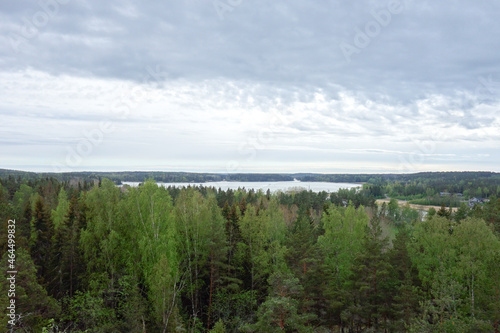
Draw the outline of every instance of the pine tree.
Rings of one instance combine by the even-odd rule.
[[[459,208],[453,215],[453,217],[454,221],[458,223],[459,222],[464,219],[469,215],[471,211],[469,207],[464,203],[461,203],[460,207]]]
[[[436,213],[439,217],[440,216],[447,218],[450,218],[451,214],[451,210],[447,210],[444,204],[442,204],[440,208]]]
[[[81,230],[80,225],[81,220],[78,201],[76,197],[73,197],[69,203],[69,209],[63,220],[59,224],[52,239],[51,260],[51,266],[54,270],[53,278],[50,282],[48,289],[51,295],[59,299],[66,295],[72,297],[74,293],[80,286],[79,281],[84,272],[84,266],[83,255],[79,247],[80,233]]]
[[[306,325],[307,321],[314,317],[309,314],[299,314],[299,303],[298,298],[302,292],[302,287],[296,277],[284,267],[283,270],[278,270],[271,275],[269,279],[270,290],[269,295],[266,299],[260,306],[258,312],[258,320],[256,324],[251,326],[256,332],[308,332]]]
[[[288,249],[286,256],[288,265],[295,276],[299,279],[299,283],[304,287],[299,298],[299,312],[305,314],[314,314],[316,318],[317,324],[324,324],[327,317],[328,300],[324,295],[327,283],[325,279],[326,271],[322,258],[322,254],[320,249],[316,243],[315,231],[311,222],[307,216],[300,216],[294,222],[287,238],[286,244]]]

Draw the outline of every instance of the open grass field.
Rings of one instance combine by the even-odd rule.
[[[437,210],[438,210],[442,207],[439,206],[423,205],[412,204],[409,204],[411,208],[421,210],[428,211],[431,207]],[[384,201],[387,205],[389,203],[390,199],[377,199],[376,202],[378,204],[382,204]],[[401,207],[405,206],[408,202],[403,200],[398,200],[398,203],[400,207]],[[454,212],[458,210],[458,208],[457,207],[453,207],[452,210]]]

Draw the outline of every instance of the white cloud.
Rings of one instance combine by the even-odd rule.
[[[309,168],[330,172],[345,170],[345,166],[351,162],[353,170],[396,170],[405,158],[418,170],[468,159],[477,148],[478,139],[486,152],[479,155],[482,161],[494,160],[497,156],[487,153],[499,143],[498,120],[491,122],[486,126],[468,129],[461,126],[459,122],[446,126],[447,114],[461,119],[464,113],[454,111],[448,114],[437,112],[452,102],[452,97],[433,95],[417,101],[412,105],[398,106],[361,98],[346,90],[333,99],[323,92],[295,89],[289,92],[260,83],[217,80],[197,82],[182,80],[166,82],[161,86],[141,85],[114,79],[86,78],[70,76],[54,76],[38,71],[29,70],[22,72],[0,74],[0,86],[7,87],[1,97],[0,110],[3,118],[1,135],[3,164],[6,168],[21,165],[62,165],[68,167],[66,160],[69,152],[77,150],[79,143],[86,140],[85,133],[99,128],[101,121],[112,122],[114,130],[105,134],[102,140],[80,162],[70,165],[68,170],[111,168],[120,169],[147,168],[152,165],[192,165],[189,169],[201,171],[205,168],[215,171],[225,171],[228,161],[237,161],[239,170],[260,170],[268,165],[290,171],[305,171]],[[479,106],[468,111],[468,116],[480,119],[494,116],[494,107]],[[115,105],[129,105],[127,109]],[[409,160],[408,156],[420,157]]]
[[[416,170],[483,169],[498,170],[500,68],[497,54],[500,4],[488,2],[453,6],[454,2],[415,2],[390,22],[350,63],[346,62],[339,47],[342,41],[352,42],[356,29],[373,19],[371,10],[386,7],[387,1],[376,1],[312,3],[299,1],[243,2],[221,19],[210,2],[98,1],[88,0],[67,3],[32,37],[24,40],[17,53],[11,46],[11,37],[20,35],[35,13],[41,10],[37,3],[25,1],[0,3],[0,155],[0,167],[50,168],[53,163],[64,164],[70,149],[76,149],[85,137],[84,132],[98,129],[102,122],[110,121],[114,127],[73,169],[148,169],[152,167],[204,171],[225,171],[229,161],[236,161],[241,171],[263,170],[316,171],[328,172],[365,170],[386,171],[412,168]]]

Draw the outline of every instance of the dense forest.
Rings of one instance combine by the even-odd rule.
[[[472,188],[489,188],[499,177],[493,173],[477,180],[462,177],[458,182],[446,177],[419,176],[395,180],[373,179],[366,187],[333,193],[304,191],[296,193],[270,193],[242,190],[234,191],[203,187],[165,188],[150,180],[138,187],[120,187],[106,178],[74,182],[64,179],[18,174],[0,178],[0,241],[2,272],[8,271],[12,250],[7,220],[15,220],[16,311],[15,330],[21,332],[403,332],[498,332],[500,316],[500,201],[489,191],[490,202],[471,208],[462,205],[456,213],[443,207],[424,216],[407,206],[399,207],[394,201],[377,206],[374,199],[385,194],[414,195],[405,188],[447,184],[449,192]],[[9,306],[7,273],[0,283],[0,306],[5,310]],[[2,328],[10,328],[9,315],[0,319]]]

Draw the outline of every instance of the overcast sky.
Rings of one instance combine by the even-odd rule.
[[[498,0],[473,1],[380,0],[353,1],[259,0],[114,1],[80,0],[0,1],[0,168],[36,171],[139,170],[214,172],[312,172],[333,173],[446,171],[477,170],[500,171],[500,4]]]

